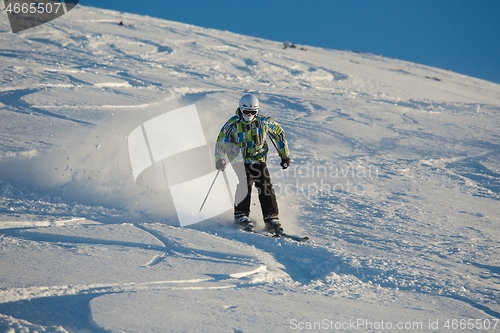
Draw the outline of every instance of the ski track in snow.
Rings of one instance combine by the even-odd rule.
[[[360,309],[375,305],[401,304],[401,313],[419,308],[439,317],[500,318],[499,292],[500,254],[498,227],[500,206],[500,86],[442,70],[368,54],[310,48],[306,51],[282,48],[281,43],[134,15],[78,6],[63,18],[18,34],[10,34],[6,14],[0,17],[1,48],[0,111],[2,118],[0,144],[0,259],[2,266],[0,293],[0,329],[57,332],[94,330],[121,331],[120,321],[104,309],[111,303],[128,305],[120,295],[130,296],[142,305],[142,295],[168,295],[189,299],[188,291],[219,291],[222,298],[226,289],[244,293],[251,305],[258,300],[251,295],[268,290],[269,303],[284,295],[324,296],[332,300],[355,300]],[[196,103],[208,140],[214,140],[222,123],[233,114],[238,97],[247,90],[258,93],[265,112],[280,122],[288,134],[293,164],[286,173],[277,168],[278,156],[272,151],[269,163],[285,225],[291,232],[310,236],[312,241],[302,244],[286,239],[273,239],[240,231],[230,223],[230,213],[185,229],[179,228],[169,193],[136,187],[130,174],[126,139],[131,130],[160,113]],[[73,295],[89,305],[90,313],[79,319],[47,319],[45,314],[29,315],[23,304],[46,298],[50,314],[56,313],[55,299]],[[313,314],[297,303],[283,301],[292,313]],[[287,331],[289,318],[277,318],[275,331]],[[258,227],[262,227],[258,203],[252,213]],[[234,325],[232,331],[246,331],[224,317],[218,324]],[[345,318],[356,316],[356,308],[345,308]],[[239,305],[229,304],[223,310],[236,312]]]

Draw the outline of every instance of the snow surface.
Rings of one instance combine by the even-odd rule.
[[[12,35],[6,15],[0,15],[0,133],[0,331],[5,332],[256,332],[321,331],[359,332],[458,331],[444,327],[453,320],[474,319],[474,331],[493,331],[494,319],[500,317],[500,233],[500,85],[434,68],[375,55],[308,47],[307,51],[283,47],[283,43],[152,18],[82,6],[78,6],[61,19]],[[287,172],[280,172],[278,156],[273,151],[269,162],[286,230],[312,237],[307,244],[243,233],[231,223],[231,212],[186,228],[180,228],[169,192],[136,185],[132,176],[126,138],[135,127],[165,112],[195,103],[208,139],[212,144],[223,122],[233,115],[239,96],[251,91],[260,97],[262,113],[272,116],[286,128],[293,164]],[[252,213],[258,227],[263,227],[257,202]],[[480,328],[475,322],[491,322],[491,329]]]

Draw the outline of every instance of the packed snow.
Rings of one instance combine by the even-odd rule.
[[[0,331],[7,332],[272,332],[317,331],[358,332],[461,331],[494,332],[500,330],[500,234],[500,85],[444,70],[375,55],[307,46],[284,47],[283,41],[272,41],[143,16],[78,6],[62,18],[13,35],[6,14],[0,15],[0,264]],[[231,211],[182,229],[169,191],[133,178],[127,139],[133,129],[163,113],[195,104],[211,150],[221,125],[234,114],[238,99],[247,91],[259,96],[262,113],[273,117],[284,127],[290,146],[292,166],[281,172],[277,153],[271,153],[268,161],[286,232],[310,236],[308,243],[242,232],[233,224]],[[258,201],[255,196],[252,217],[258,229],[263,227]]]

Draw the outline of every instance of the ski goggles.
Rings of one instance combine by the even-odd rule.
[[[246,115],[256,115],[258,111],[259,110],[242,110],[242,113]]]

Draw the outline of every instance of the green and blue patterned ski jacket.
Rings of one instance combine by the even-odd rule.
[[[237,158],[240,153],[244,163],[248,164],[260,162],[266,162],[267,155],[269,148],[265,138],[268,133],[270,138],[275,144],[281,158],[288,157],[289,153],[287,141],[283,130],[280,124],[270,117],[257,114],[252,121],[248,122],[243,119],[240,109],[238,108],[235,115],[226,122],[222,128],[218,136],[215,148],[215,161],[224,159],[224,155],[227,155],[230,162]]]

